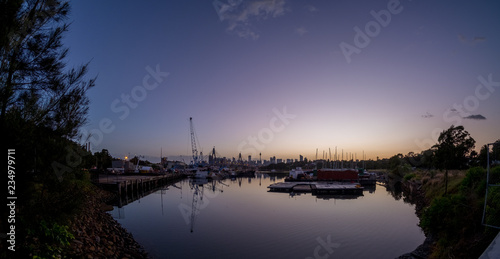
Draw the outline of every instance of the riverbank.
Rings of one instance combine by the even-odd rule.
[[[401,178],[392,178],[392,184],[399,184],[405,200],[415,205],[415,212],[420,220],[419,224],[426,236],[424,243],[411,252],[397,258],[403,259],[418,258],[441,258],[445,257],[466,258],[477,258],[489,244],[498,231],[482,226],[481,222],[485,193],[485,170],[481,168],[472,168],[466,171],[449,171],[448,185],[446,189],[444,172],[434,171],[416,171],[408,174]],[[498,212],[493,210],[498,207],[498,196],[490,195],[492,199],[487,202],[491,206],[490,217],[486,217],[487,222],[497,218]],[[493,179],[500,176],[500,168],[492,170]]]
[[[75,237],[70,243],[70,248],[69,246],[61,256],[72,258],[148,258],[148,255],[140,244],[137,243],[131,234],[106,212],[112,210],[112,206],[106,204],[115,198],[115,194],[100,189],[94,186],[86,198],[84,208],[79,214],[75,216],[70,225],[70,230]]]

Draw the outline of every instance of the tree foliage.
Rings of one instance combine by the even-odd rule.
[[[105,170],[112,167],[112,157],[107,149],[102,149],[101,152],[95,152],[94,154],[95,162],[97,169],[101,170]]]
[[[71,138],[76,136],[78,128],[86,122],[89,101],[85,94],[87,90],[94,86],[95,79],[85,80],[88,64],[75,68],[67,69],[65,59],[68,53],[68,49],[63,47],[62,42],[63,35],[68,29],[68,25],[63,23],[69,13],[69,4],[54,0],[38,1],[31,0],[23,1],[8,0],[0,2],[0,8],[2,12],[0,27],[1,34],[0,47],[0,125],[5,128],[6,113],[15,112],[25,121],[41,127],[48,127],[62,136]]]
[[[456,126],[452,125],[450,128],[442,132],[441,133],[438,139],[438,144],[435,145],[436,151],[435,155],[438,162],[436,166],[440,169],[464,169],[468,167],[469,156],[475,145],[475,141],[465,129],[462,125]]]

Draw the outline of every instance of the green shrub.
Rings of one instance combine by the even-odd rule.
[[[490,184],[500,184],[500,166],[496,166],[496,167],[490,169],[490,173],[489,180]]]
[[[490,186],[486,203],[485,219],[485,223],[489,225],[500,227],[500,186]],[[500,167],[496,166],[490,170],[489,183],[496,185],[500,184]]]
[[[54,222],[49,223],[44,220],[43,219],[40,223],[39,227],[29,231],[29,235],[37,236],[38,238],[39,245],[34,247],[33,258],[59,258],[61,253],[65,247],[69,246],[71,240],[75,238],[68,229],[70,227],[63,225],[59,225],[58,223]]]
[[[432,200],[432,201],[429,207],[424,210],[422,217],[420,221],[420,225],[423,229],[431,231],[436,233],[446,228],[446,227],[443,223],[445,219],[451,217],[452,205],[450,197],[439,197]]]
[[[407,181],[408,181],[416,177],[416,174],[414,173],[408,173],[410,174],[406,174],[404,177],[404,180]]]
[[[460,185],[460,191],[463,193],[468,193],[476,191],[484,191],[485,181],[486,177],[486,170],[480,167],[473,167],[475,168],[470,168],[467,172],[465,177],[462,181]],[[476,193],[480,196],[481,193]],[[484,192],[482,194],[484,195]]]

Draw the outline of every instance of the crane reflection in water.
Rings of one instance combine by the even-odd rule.
[[[218,196],[218,194],[222,193],[223,191],[222,187],[219,187],[218,184],[228,187],[230,186],[219,180],[212,180],[206,179],[194,178],[190,180],[190,187],[193,191],[193,195],[191,207],[190,212],[191,211],[189,225],[190,223],[190,232],[193,233],[196,219],[196,216],[200,214],[201,210],[207,207],[209,203],[209,198],[214,198]],[[205,193],[205,189],[207,189],[207,193]]]

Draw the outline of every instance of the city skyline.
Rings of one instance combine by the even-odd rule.
[[[452,5],[446,2],[384,1],[321,1],[307,2],[280,0],[238,1],[216,0],[192,2],[178,1],[143,3],[113,1],[104,3],[72,1],[71,26],[64,40],[69,49],[68,60],[71,67],[90,61],[88,77],[97,76],[96,87],[87,92],[90,98],[89,123],[82,129],[80,143],[91,143],[92,153],[106,148],[115,157],[138,154],[159,162],[160,152],[166,157],[191,156],[189,117],[193,119],[199,143],[199,151],[209,152],[214,146],[222,156],[233,157],[241,152],[243,157],[261,155],[288,158],[302,156],[315,158],[316,149],[320,151],[336,148],[360,155],[364,152],[367,159],[386,158],[401,153],[424,151],[436,143],[438,134],[452,125],[463,125],[476,141],[476,149],[499,139],[500,119],[500,33],[495,29],[500,23],[496,13],[498,3],[458,1]]]

